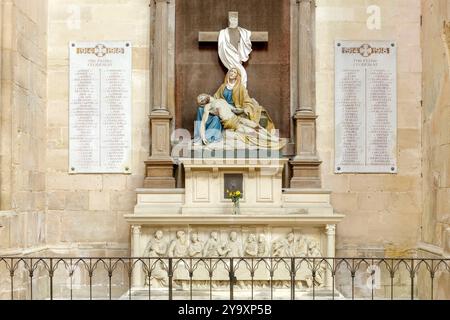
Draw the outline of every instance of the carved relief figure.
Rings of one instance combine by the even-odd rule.
[[[254,257],[258,255],[258,244],[256,241],[256,237],[254,234],[250,234],[247,239],[245,246],[244,253],[247,256]]]
[[[308,257],[322,257],[322,254],[319,247],[318,243],[314,240],[309,240],[308,245]]]
[[[295,236],[293,232],[289,232],[284,240],[281,238],[276,240],[272,243],[272,256],[277,257],[294,257],[295,255]]]
[[[167,244],[163,239],[163,231],[159,230],[157,230],[154,235],[154,239],[150,240],[145,251],[146,252],[148,257],[162,257],[166,254],[167,248]]]
[[[235,231],[231,231],[229,235],[229,241],[223,246],[221,254],[222,256],[235,257],[241,257],[242,255],[240,242],[238,241],[237,234]]]
[[[219,257],[221,252],[221,250],[218,238],[218,233],[214,231],[210,233],[210,237],[206,243],[204,248],[203,251],[203,256],[208,257]]]
[[[286,257],[294,257],[295,255],[295,236],[293,232],[289,232],[287,236],[285,242],[285,251]]]
[[[320,260],[315,260],[316,266],[319,262],[320,264],[316,270],[316,274],[314,280],[312,276],[313,275],[307,276],[306,280],[308,287],[312,287],[313,286],[313,280],[315,281],[314,285],[318,286],[320,287],[324,285],[325,279],[326,270],[326,266],[322,261],[322,264]],[[310,257],[314,258],[318,258],[322,257],[322,254],[319,248],[319,244],[314,240],[312,240],[312,239],[308,241],[308,251],[307,256]]]
[[[258,242],[257,247],[258,247],[257,252],[257,256],[262,257],[267,257],[269,253],[268,252],[267,242],[264,234],[260,234],[258,238]]]
[[[307,240],[304,236],[300,236],[295,247],[295,256],[300,257],[306,257],[308,253],[308,247]]]
[[[150,240],[144,252],[148,257],[153,258],[161,258],[165,256],[167,252],[167,242],[163,238],[163,233],[161,230],[157,230],[154,235],[153,239]],[[164,266],[162,261],[156,260],[152,260],[150,267],[154,267],[151,277],[153,279],[160,285],[165,286],[167,283],[167,274],[164,270]],[[151,279],[146,278],[146,285],[149,285]]]
[[[168,256],[171,257],[187,257],[188,249],[188,245],[185,233],[185,232],[181,230],[176,232],[176,239],[172,241],[169,247],[168,252]]]
[[[202,255],[203,246],[203,242],[198,238],[198,234],[196,233],[192,233],[191,238],[190,244],[189,246],[188,253],[190,257],[201,257]]]
[[[283,257],[284,255],[284,245],[282,239],[277,239],[272,242],[272,256],[275,257]]]

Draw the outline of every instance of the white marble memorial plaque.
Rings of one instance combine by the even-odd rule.
[[[397,52],[396,43],[391,41],[337,41],[335,55],[335,173],[397,173],[397,87],[396,60]]]
[[[115,41],[104,41],[102,42],[70,42],[70,98],[69,121],[69,173],[131,173],[130,167],[131,162],[131,42]]]

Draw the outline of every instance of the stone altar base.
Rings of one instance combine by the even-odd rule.
[[[307,257],[313,259],[324,257],[335,257],[335,225],[345,217],[335,213],[330,203],[330,192],[322,189],[282,189],[282,170],[288,159],[195,159],[189,158],[180,160],[186,171],[184,189],[137,189],[137,204],[133,214],[124,216],[132,227],[132,256],[147,259],[150,266],[150,260],[162,259],[153,266],[154,270],[150,280],[144,266],[137,267],[133,274],[133,288],[142,288],[151,285],[153,289],[166,289],[168,257],[186,257],[188,262],[203,258],[228,261],[232,258],[244,257],[254,261],[259,257],[274,258]],[[183,293],[184,285],[190,281],[189,266],[179,263],[173,270],[173,282],[180,285],[180,289]],[[311,270],[302,265],[297,270],[296,277],[299,289],[312,288]],[[243,264],[234,272],[238,282],[236,289],[241,285],[243,292],[248,292],[248,286],[252,279],[250,271],[245,269]],[[228,266],[218,265],[212,277],[212,285],[220,290],[221,285],[229,280]],[[253,279],[258,287],[267,287],[270,276],[269,270],[261,265],[254,269]],[[275,290],[283,290],[291,279],[289,271],[281,267],[273,271],[273,280],[281,286]],[[232,201],[227,198],[226,190],[230,187],[242,191],[243,197],[240,201],[240,213],[234,214]],[[201,286],[210,279],[207,266],[200,266],[195,269],[192,280]],[[319,268],[317,274],[317,287],[331,286],[330,274]],[[196,288],[197,295],[201,296],[210,290]]]

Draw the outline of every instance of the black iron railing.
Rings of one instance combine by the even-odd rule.
[[[442,287],[449,284],[450,272],[450,259],[384,258],[345,258],[279,257],[207,258],[203,257],[173,258],[94,257],[82,258],[40,257],[0,257],[0,299],[182,299],[373,299],[440,299],[443,295],[435,296],[437,292],[450,294],[450,288]]]

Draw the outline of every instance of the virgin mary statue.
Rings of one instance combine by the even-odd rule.
[[[225,99],[231,106],[236,107],[237,116],[245,117],[257,124],[259,124],[269,132],[275,128],[272,120],[263,106],[262,106],[254,99],[250,97],[246,88],[241,82],[241,74],[239,69],[235,68],[231,68],[228,72],[223,83],[214,95],[214,99]]]

